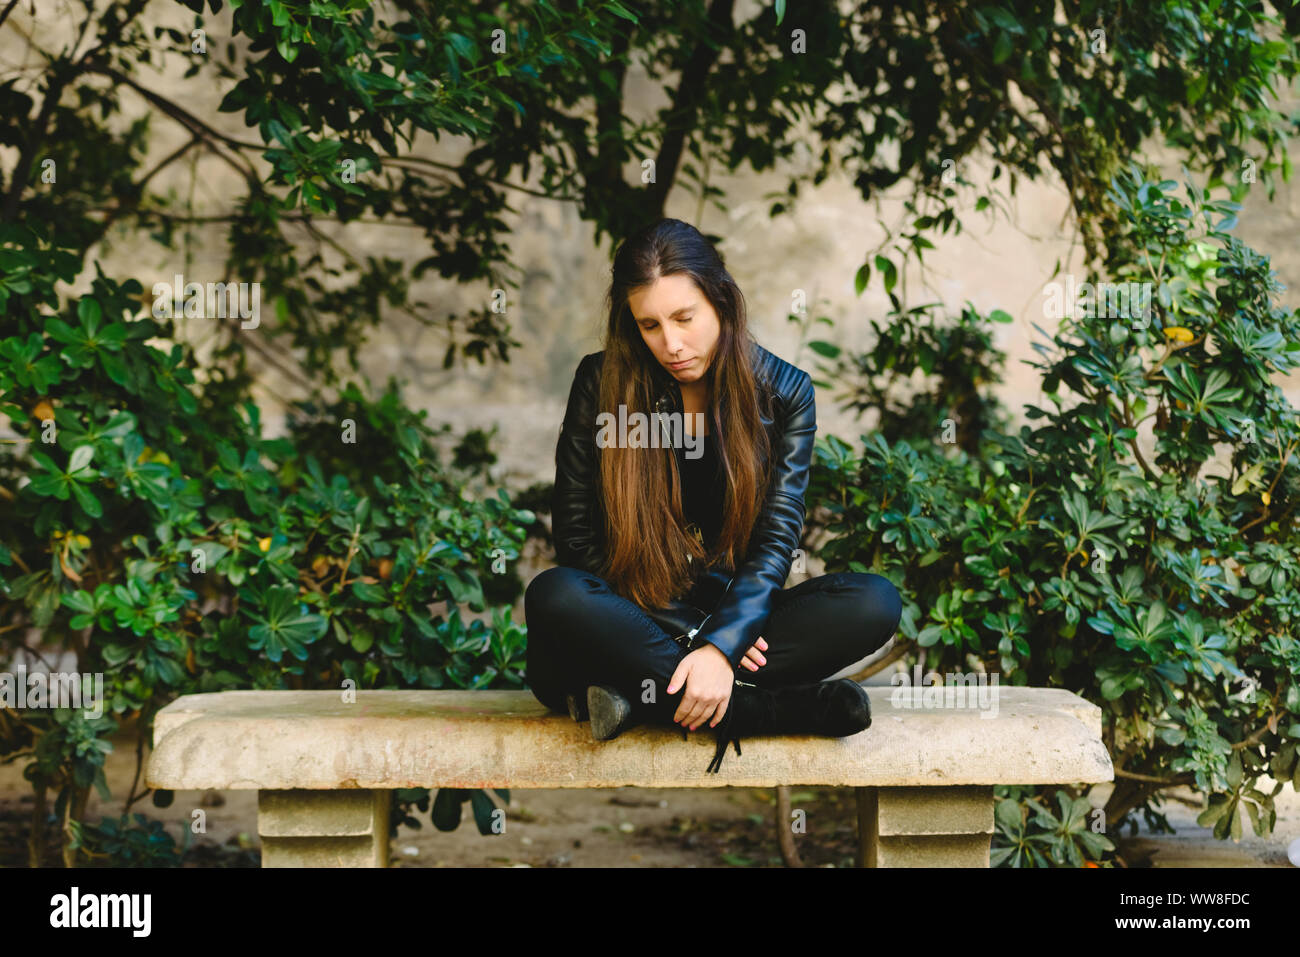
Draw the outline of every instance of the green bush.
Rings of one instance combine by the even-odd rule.
[[[835,361],[820,373],[845,385],[844,404],[881,412],[882,428],[855,448],[834,437],[819,440],[809,494],[810,530],[830,536],[819,552],[830,570],[870,570],[890,577],[905,597],[900,633],[910,656],[925,655],[926,669],[998,672],[1002,684],[1063,687],[1099,704],[1117,779],[1103,811],[1112,838],[1139,808],[1152,827],[1170,829],[1155,805],[1164,789],[1185,784],[1208,796],[1201,819],[1220,838],[1241,836],[1243,809],[1257,835],[1271,834],[1276,818],[1272,800],[1288,780],[1300,789],[1300,644],[1294,636],[1300,615],[1299,422],[1272,377],[1300,361],[1300,316],[1275,304],[1279,287],[1267,259],[1230,235],[1236,205],[1171,181],[1149,181],[1135,167],[1115,177],[1111,198],[1123,215],[1122,237],[1111,249],[1109,281],[1153,283],[1150,321],[1087,313],[1063,320],[1051,346],[1036,344],[1050,409],[1026,406],[1033,425],[1011,432],[1002,409],[978,394],[1001,360],[972,354],[972,347],[992,348],[983,317],[967,308],[951,328],[930,323],[933,306],[904,311],[897,298],[873,352],[849,357],[823,342],[817,351]],[[1021,838],[1057,828],[1035,797],[1015,811],[999,806],[996,858],[1022,866],[1096,859],[1107,846],[1088,837],[1066,852],[1032,853]],[[891,375],[910,376],[904,357],[929,376],[912,406],[929,420],[904,434],[886,400]],[[1149,462],[1136,441],[1139,424],[1154,420],[1154,452]],[[1265,773],[1278,782],[1267,792],[1256,785]]]
[[[118,819],[103,818],[97,826],[74,820],[69,822],[70,839],[67,846],[72,850],[81,850],[92,862],[102,866],[177,867],[181,865],[182,852],[177,849],[174,840],[160,821],[147,819],[143,814],[123,815]]]
[[[334,402],[294,408],[285,438],[264,438],[258,408],[222,378],[196,382],[194,356],[172,339],[171,321],[140,317],[142,286],[98,276],[88,294],[63,304],[52,290],[56,279],[72,280],[77,259],[42,229],[0,224],[0,300],[6,336],[0,340],[0,407],[21,438],[0,448],[0,657],[10,660],[34,630],[40,655],[72,651],[80,673],[104,675],[104,717],[57,709],[0,710],[0,757],[21,762],[43,808],[46,792],[55,792],[54,819],[71,839],[92,785],[108,797],[102,768],[109,737],[128,716],[148,735],[155,712],[180,694],[242,688],[421,688],[521,688],[525,632],[506,608],[494,607],[488,622],[462,617],[462,608],[486,614],[485,578],[516,578],[501,594],[522,590],[511,567],[535,516],[512,506],[504,490],[476,499],[463,494],[484,460],[481,439],[465,467],[441,463],[436,432],[403,406],[393,386],[373,402],[349,385]],[[64,861],[73,864],[79,844],[66,840]],[[44,838],[32,834],[33,864]]]
[[[994,839],[990,857],[990,865],[1008,867],[1083,866],[1099,861],[1105,852],[1114,850],[1114,845],[1100,830],[1100,809],[1095,809],[1085,797],[1069,795],[1063,788],[1054,791],[1059,813],[1053,814],[1032,791],[1036,789],[1021,787],[996,788]],[[1093,866],[1111,866],[1105,863]]]

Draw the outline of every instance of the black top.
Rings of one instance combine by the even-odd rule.
[[[674,449],[682,481],[682,502],[688,532],[695,535],[708,550],[715,544],[720,533],[722,521],[724,485],[720,465],[712,433],[702,436],[702,454],[697,458],[687,458],[685,447]]]

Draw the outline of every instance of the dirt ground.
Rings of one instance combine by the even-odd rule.
[[[628,787],[613,789],[512,790],[503,834],[480,835],[466,803],[461,824],[455,832],[436,831],[426,813],[412,812],[423,821],[420,830],[402,827],[391,845],[393,867],[643,867],[783,866],[775,835],[775,791],[743,788],[649,789]],[[1175,835],[1152,834],[1144,828],[1121,845],[1127,864],[1136,867],[1290,867],[1286,847],[1300,837],[1300,800],[1289,785],[1277,798],[1278,820],[1271,838],[1258,838],[1247,825],[1241,842],[1218,841],[1194,820],[1202,802],[1190,792],[1168,802],[1165,810],[1176,829]],[[193,808],[204,807],[207,833],[192,836],[185,866],[259,866],[255,791],[176,792],[173,805],[160,810],[146,796],[131,809],[161,822],[181,844]],[[797,788],[792,790],[792,808],[805,810],[806,831],[795,835],[796,846],[805,867],[853,867],[857,845],[855,806],[851,789]],[[0,866],[25,866],[33,795],[18,766],[0,765]],[[116,738],[105,771],[113,799],[105,805],[92,795],[87,817],[118,816],[135,772],[135,740],[129,729]],[[57,843],[49,842],[45,864],[58,867]],[[1093,802],[1105,801],[1105,790],[1095,789]]]

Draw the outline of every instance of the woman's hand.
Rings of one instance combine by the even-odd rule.
[[[762,665],[766,664],[766,657],[760,653],[767,650],[768,646],[765,640],[760,636],[755,643],[746,653],[740,664],[751,671],[757,671]]]
[[[683,724],[694,730],[704,721],[713,716],[710,727],[715,727],[725,715],[734,685],[734,670],[727,656],[715,645],[706,642],[699,648],[689,653],[680,661],[669,682],[667,693],[671,695],[685,682],[685,689],[673,719],[675,723]]]

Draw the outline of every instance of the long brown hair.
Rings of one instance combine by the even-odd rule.
[[[628,304],[629,293],[666,275],[687,274],[719,316],[720,333],[706,377],[710,384],[708,426],[716,444],[725,487],[722,524],[715,547],[709,552],[686,530],[678,465],[672,448],[622,448],[620,443],[598,450],[606,545],[604,575],[612,589],[644,608],[661,607],[686,592],[703,566],[721,562],[729,572],[742,560],[760,515],[771,470],[771,442],[758,412],[759,384],[753,364],[757,345],[749,331],[744,297],[713,245],[692,226],[677,219],[662,219],[639,230],[620,246],[612,263],[612,279],[606,300],[609,309],[597,410],[617,414],[618,406],[651,416],[654,401],[673,381],[644,342]]]

